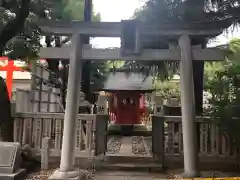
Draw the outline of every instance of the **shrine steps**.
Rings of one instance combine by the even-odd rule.
[[[99,162],[95,164],[95,167],[97,171],[107,171],[105,170],[112,171],[130,171],[149,172],[163,172],[162,164],[154,162],[152,159],[152,157],[141,157],[121,156],[116,156],[110,155],[112,156],[106,156],[104,159],[104,161]]]
[[[110,124],[108,127],[108,135],[112,135],[127,136],[151,136],[152,134],[152,132],[150,128],[149,128],[145,125],[140,124],[134,125],[122,125],[114,124]]]

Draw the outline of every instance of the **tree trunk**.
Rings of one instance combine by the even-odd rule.
[[[92,104],[94,103],[93,93],[91,89],[91,61],[84,61],[82,71],[82,90],[85,95],[85,99]],[[84,3],[84,21],[87,22],[91,22],[92,16],[92,0],[85,0]],[[89,36],[85,36],[83,42],[85,44],[89,44],[90,40]]]
[[[0,140],[4,141],[13,142],[13,136],[14,124],[14,120],[11,114],[11,102],[8,96],[8,91],[5,83],[3,78],[0,75],[0,124],[1,132],[0,136],[1,138]]]
[[[195,107],[196,115],[199,116],[203,113],[203,93],[204,83],[203,85],[204,77],[204,61],[193,61],[193,71],[194,89],[195,103]],[[193,39],[192,41],[192,45],[201,45],[201,48],[205,48],[206,46],[206,40],[204,39]]]
[[[91,82],[91,61],[85,61],[83,65],[82,76],[82,90],[85,95],[85,100],[86,100],[92,104],[94,103],[93,100],[93,95],[90,82]]]
[[[68,80],[68,76],[69,72],[68,74],[69,70],[68,72],[69,69],[67,65],[69,64],[69,61],[64,60],[62,63],[63,67],[64,68],[60,70],[60,77],[62,81],[61,92],[62,102],[61,102],[65,110],[66,104],[66,93]]]
[[[5,83],[2,77],[0,77],[0,112],[1,140],[6,141],[12,142],[13,140],[14,120],[11,114],[11,102],[9,97],[8,96],[8,91]],[[24,27],[25,21],[29,14],[29,4],[30,0],[21,0],[20,3],[19,9],[16,10],[16,14],[14,18],[7,23],[2,29],[0,35],[0,55],[2,56],[4,53],[4,48],[7,42],[19,33]],[[2,4],[2,6],[6,5],[7,7],[7,2],[4,3],[6,4]]]
[[[193,61],[193,67],[194,85],[194,89],[195,101],[195,105],[196,115],[200,116],[202,114],[203,110],[203,86],[204,68],[204,61]]]
[[[195,105],[196,116],[201,116],[203,111],[203,86],[204,68],[204,61],[193,61],[193,69],[194,87]],[[198,123],[197,124],[197,138],[198,150],[200,147],[200,127]]]

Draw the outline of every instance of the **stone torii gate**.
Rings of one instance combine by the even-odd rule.
[[[224,55],[222,51],[216,48],[204,49],[200,47],[191,47],[191,38],[195,36],[215,36],[222,33],[223,30],[231,24],[225,21],[202,23],[187,23],[179,25],[174,25],[164,24],[160,27],[154,26],[149,26],[139,23],[135,23],[134,42],[133,53],[128,53],[122,54],[123,49],[92,49],[91,47],[83,45],[82,35],[88,35],[91,37],[122,37],[125,25],[121,22],[95,22],[91,23],[77,22],[42,22],[40,26],[44,32],[60,35],[72,35],[72,38],[70,47],[54,48],[42,48],[40,54],[40,58],[59,59],[70,59],[69,75],[68,80],[68,94],[66,102],[66,108],[64,122],[64,127],[60,168],[53,174],[52,179],[72,179],[79,176],[79,172],[74,169],[74,141],[72,140],[75,135],[76,120],[80,89],[82,65],[83,60],[109,60],[107,59],[117,60],[121,59],[123,60],[144,61],[151,60],[159,61],[163,60],[173,61],[180,60],[180,72],[181,102],[183,135],[184,157],[184,174],[188,177],[195,177],[199,176],[198,161],[198,153],[196,141],[195,103],[194,94],[193,77],[192,60],[200,61],[207,60],[211,61],[224,60]],[[155,37],[163,36],[166,37],[175,37],[179,39],[177,46],[169,46],[169,49],[154,50],[152,49],[145,49],[141,50],[140,46],[143,39],[150,36]]]

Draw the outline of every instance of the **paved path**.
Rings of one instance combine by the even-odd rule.
[[[161,180],[166,179],[163,175],[151,174],[147,173],[135,172],[98,172],[95,176],[95,180]]]
[[[134,154],[132,152],[132,137],[123,137],[122,139],[122,143],[119,153],[116,155],[123,156],[134,156]]]
[[[160,180],[173,179],[173,177],[168,176],[171,174],[179,174],[176,172],[183,172],[183,170],[175,172],[173,172],[171,171],[166,174],[160,174],[140,172],[126,172],[122,171],[116,172],[97,172],[95,176],[95,180]],[[231,177],[235,177],[235,179],[240,179],[236,177],[240,177],[240,173],[228,172],[216,172],[208,171],[204,171],[200,173],[203,175],[201,177],[203,178],[196,178],[196,180],[204,179],[215,178],[213,177],[218,178]],[[178,179],[180,178],[176,178],[176,180]],[[214,176],[212,175],[215,174]]]

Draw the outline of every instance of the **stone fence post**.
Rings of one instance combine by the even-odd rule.
[[[51,141],[49,137],[44,137],[42,140],[41,156],[41,169],[44,170],[48,170],[49,166],[49,155],[50,151]]]
[[[154,97],[154,106],[155,104],[154,109],[154,115],[163,116],[164,115],[163,104],[163,97],[157,94],[155,94]]]
[[[98,100],[96,104],[97,106],[97,114],[107,114],[108,112],[107,106],[106,103],[107,97],[104,95],[99,95],[98,98]]]
[[[164,141],[165,137],[164,132],[164,119],[162,106],[163,104],[163,100],[161,96],[157,96],[157,94],[154,99],[155,99],[155,104],[154,115],[152,118],[152,151],[154,160],[162,164],[163,167],[164,163],[164,158],[165,154]]]
[[[105,154],[107,150],[107,141],[108,123],[109,118],[108,113],[108,111],[106,107],[106,97],[102,95],[99,95],[97,103],[97,110],[96,121],[95,144],[95,156],[104,155],[106,155]]]

